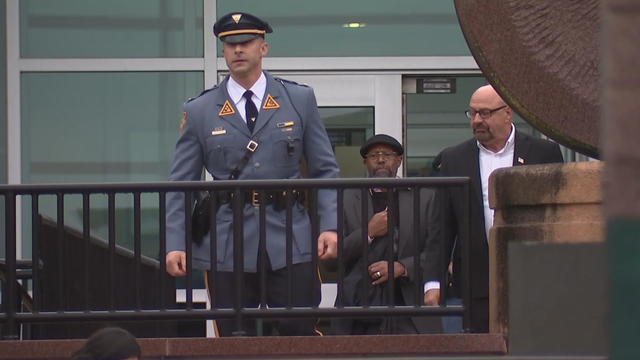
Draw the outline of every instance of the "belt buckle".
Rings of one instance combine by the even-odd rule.
[[[260,205],[259,200],[259,193],[255,191],[252,191],[251,198],[251,203],[254,207],[258,207]]]

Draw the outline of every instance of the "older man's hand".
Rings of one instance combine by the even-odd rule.
[[[430,306],[435,306],[439,305],[440,293],[440,289],[430,289],[425,293],[424,298],[424,304]]]

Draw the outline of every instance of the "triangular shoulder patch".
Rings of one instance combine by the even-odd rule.
[[[228,100],[226,100],[221,109],[218,115],[221,116],[229,115],[231,114],[235,114],[235,111],[231,104]]]
[[[263,109],[276,109],[280,108],[280,106],[277,102],[272,96],[271,94],[268,94],[264,104],[263,107]]]

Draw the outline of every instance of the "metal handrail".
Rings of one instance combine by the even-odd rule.
[[[159,197],[160,252],[164,253],[166,224],[164,220],[166,192],[184,192],[189,202],[191,192],[207,190],[214,191],[233,191],[256,190],[264,198],[264,191],[276,189],[310,189],[315,196],[317,189],[338,189],[338,205],[342,204],[342,190],[352,188],[386,187],[391,188],[440,188],[459,187],[463,189],[467,219],[461,235],[463,247],[463,291],[464,303],[468,305],[470,273],[468,263],[468,237],[469,177],[440,177],[435,178],[316,179],[264,180],[240,180],[165,182],[53,184],[0,185],[0,196],[4,197],[6,225],[5,231],[6,245],[6,280],[4,287],[0,320],[10,331],[4,337],[9,339],[18,337],[12,331],[17,323],[27,323],[59,321],[134,320],[234,318],[239,322],[243,318],[306,317],[337,317],[399,315],[463,315],[465,326],[469,323],[469,306],[457,306],[423,307],[419,305],[409,306],[377,306],[322,308],[315,307],[253,308],[214,309],[210,310],[194,309],[191,295],[191,282],[187,281],[186,289],[187,295],[186,310],[166,309],[163,302],[160,309],[150,310],[141,308],[139,290],[137,296],[137,309],[122,310],[111,307],[107,310],[68,311],[62,307],[56,311],[39,311],[37,299],[38,293],[34,290],[35,310],[29,313],[18,311],[15,296],[17,290],[16,227],[16,198],[21,195],[30,195],[32,199],[32,218],[38,216],[38,199],[40,195],[57,195],[59,213],[64,212],[64,195],[81,194],[83,198],[83,214],[88,212],[90,194],[107,194],[109,207],[109,238],[107,242],[111,261],[109,267],[109,286],[112,305],[113,303],[113,255],[116,250],[114,220],[115,194],[134,194],[135,203],[134,258],[138,270],[142,259],[140,252],[140,193],[158,193]],[[312,222],[314,245],[318,230],[315,216],[317,209],[309,209]],[[89,239],[88,219],[83,215],[83,236]],[[58,219],[58,233],[63,232],[64,220]],[[39,250],[34,241],[33,256],[39,259]],[[33,268],[33,278],[39,277],[39,268]],[[33,220],[34,239],[37,235],[37,222]],[[164,261],[159,261],[160,271],[165,272]],[[140,281],[140,272],[136,270],[135,277],[138,285]],[[290,228],[286,237],[288,243],[292,242]],[[338,224],[338,235],[342,238],[342,225]],[[414,209],[418,209],[417,194],[414,198]],[[289,196],[286,206],[290,209],[292,202]],[[340,268],[338,273],[339,287],[342,277]],[[317,257],[314,251],[313,262],[317,266]],[[193,271],[189,260],[188,275]],[[186,253],[190,256],[191,248],[188,244]],[[338,208],[338,216],[340,220],[342,210]],[[164,289],[165,285],[162,280],[159,285]],[[286,221],[291,222],[290,213]],[[393,290],[393,280],[389,287]],[[262,214],[265,207],[260,206]],[[289,248],[286,255],[291,256]],[[288,267],[292,264],[288,258]],[[241,275],[236,279],[242,281]],[[363,211],[366,206],[363,200]],[[419,261],[417,254],[415,260]]]

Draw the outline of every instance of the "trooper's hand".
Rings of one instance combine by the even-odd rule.
[[[170,275],[175,276],[182,276],[186,275],[186,253],[183,251],[178,250],[174,251],[166,253],[166,270]]]
[[[375,213],[369,221],[368,226],[368,236],[372,238],[374,237],[386,235],[387,231],[388,219],[388,214],[387,209],[380,212]]]
[[[337,257],[337,232],[333,231],[324,231],[319,235],[318,240],[318,255],[321,260]]]

